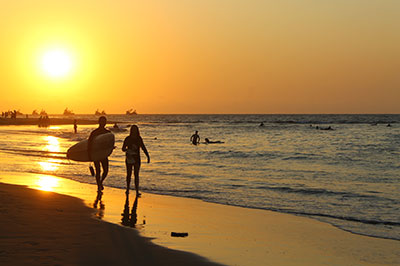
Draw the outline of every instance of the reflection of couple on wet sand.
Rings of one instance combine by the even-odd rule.
[[[121,224],[125,226],[131,227],[135,227],[137,223],[137,211],[139,195],[136,195],[135,198],[131,211],[130,209],[129,198],[129,194],[126,194],[126,198],[123,211],[121,214],[122,218],[121,219]],[[104,216],[105,205],[102,200],[103,192],[99,191],[98,190],[96,198],[93,204],[93,208],[96,209],[95,217],[102,219]]]
[[[127,195],[129,193],[132,173],[132,169],[134,173],[134,178],[136,193],[140,197],[139,188],[139,174],[141,162],[140,153],[141,148],[147,157],[147,162],[150,163],[150,157],[148,152],[146,148],[140,135],[139,129],[136,125],[132,125],[130,131],[130,135],[125,138],[122,149],[126,154],[126,159],[125,161],[127,174],[126,179],[127,186],[126,191]],[[95,169],[95,175],[98,188],[100,192],[104,189],[103,183],[108,173],[109,165],[109,161],[107,157],[98,161],[94,161]],[[110,133],[110,131],[105,128],[107,121],[105,116],[101,116],[99,119],[99,127],[90,133],[88,144],[88,154],[90,159],[94,136],[95,137],[102,134]],[[101,175],[101,168],[103,169],[103,173]]]
[[[126,194],[126,199],[123,212],[122,213],[121,224],[125,226],[134,227],[136,227],[135,226],[137,222],[137,214],[138,198],[139,198],[137,194],[136,196],[130,213],[129,207],[130,209],[129,202],[129,196],[130,195]]]

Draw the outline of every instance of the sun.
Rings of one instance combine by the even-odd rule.
[[[71,55],[67,51],[61,50],[50,50],[45,52],[41,59],[41,63],[42,69],[47,76],[54,78],[60,78],[65,77],[69,75],[72,69],[73,64]]]

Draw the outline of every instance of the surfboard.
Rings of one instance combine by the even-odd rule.
[[[79,142],[70,147],[67,151],[67,158],[71,160],[78,161],[82,162],[97,161],[104,159],[109,156],[112,152],[114,148],[115,139],[114,134],[110,133],[105,133],[107,134],[102,134],[94,138],[91,153],[91,160],[89,160],[88,151],[88,139]]]

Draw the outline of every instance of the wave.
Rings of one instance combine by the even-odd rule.
[[[380,197],[376,195],[368,195],[353,193],[351,192],[333,191],[321,188],[297,188],[282,186],[257,186],[253,188],[256,189],[264,189],[282,192],[289,193],[295,193],[307,195],[316,195],[337,196],[341,196],[344,198],[358,198],[366,200],[368,199],[373,200],[387,201],[393,203],[399,203],[399,202],[393,199],[382,197]],[[379,192],[370,192],[375,194]]]
[[[64,156],[60,156],[62,155],[66,155],[66,152],[46,151],[38,150],[18,149],[14,149],[0,148],[0,151],[2,151],[6,153],[16,154],[20,155],[46,158],[65,159],[65,160],[68,159]]]
[[[299,215],[312,216],[313,216],[336,219],[346,221],[356,222],[365,224],[374,225],[381,225],[396,226],[400,226],[400,222],[394,221],[375,220],[369,219],[364,219],[348,216],[342,216],[327,214],[321,213],[303,212],[295,211],[281,210],[281,211],[286,213]]]
[[[215,155],[220,156],[224,158],[246,158],[265,157],[266,159],[270,158],[269,159],[277,158],[279,156],[278,155],[274,153],[264,152],[252,152],[232,151],[233,150],[225,151],[215,150],[209,152],[209,155]]]

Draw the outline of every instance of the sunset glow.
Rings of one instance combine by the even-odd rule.
[[[52,51],[48,51],[43,55],[41,63],[42,68],[45,74],[51,77],[55,78],[64,77],[69,74],[71,70],[73,65],[71,57],[66,51],[60,50],[50,50]]]
[[[55,187],[59,186],[58,185],[58,179],[54,177],[45,175],[38,177],[36,184],[37,188],[44,191],[53,191]]]
[[[124,113],[132,107],[140,114],[151,113],[399,113],[400,83],[398,72],[400,37],[398,33],[400,1],[321,1],[315,0],[293,1],[204,1],[200,3],[192,1],[139,2],[133,1],[106,1],[102,4],[95,4],[91,1],[20,1],[5,1],[0,10],[0,73],[8,73],[0,79],[0,87],[9,92],[2,96],[3,109],[19,109],[26,114],[42,107],[52,114],[60,114],[67,107],[78,113],[93,113],[98,108],[109,113]]]

